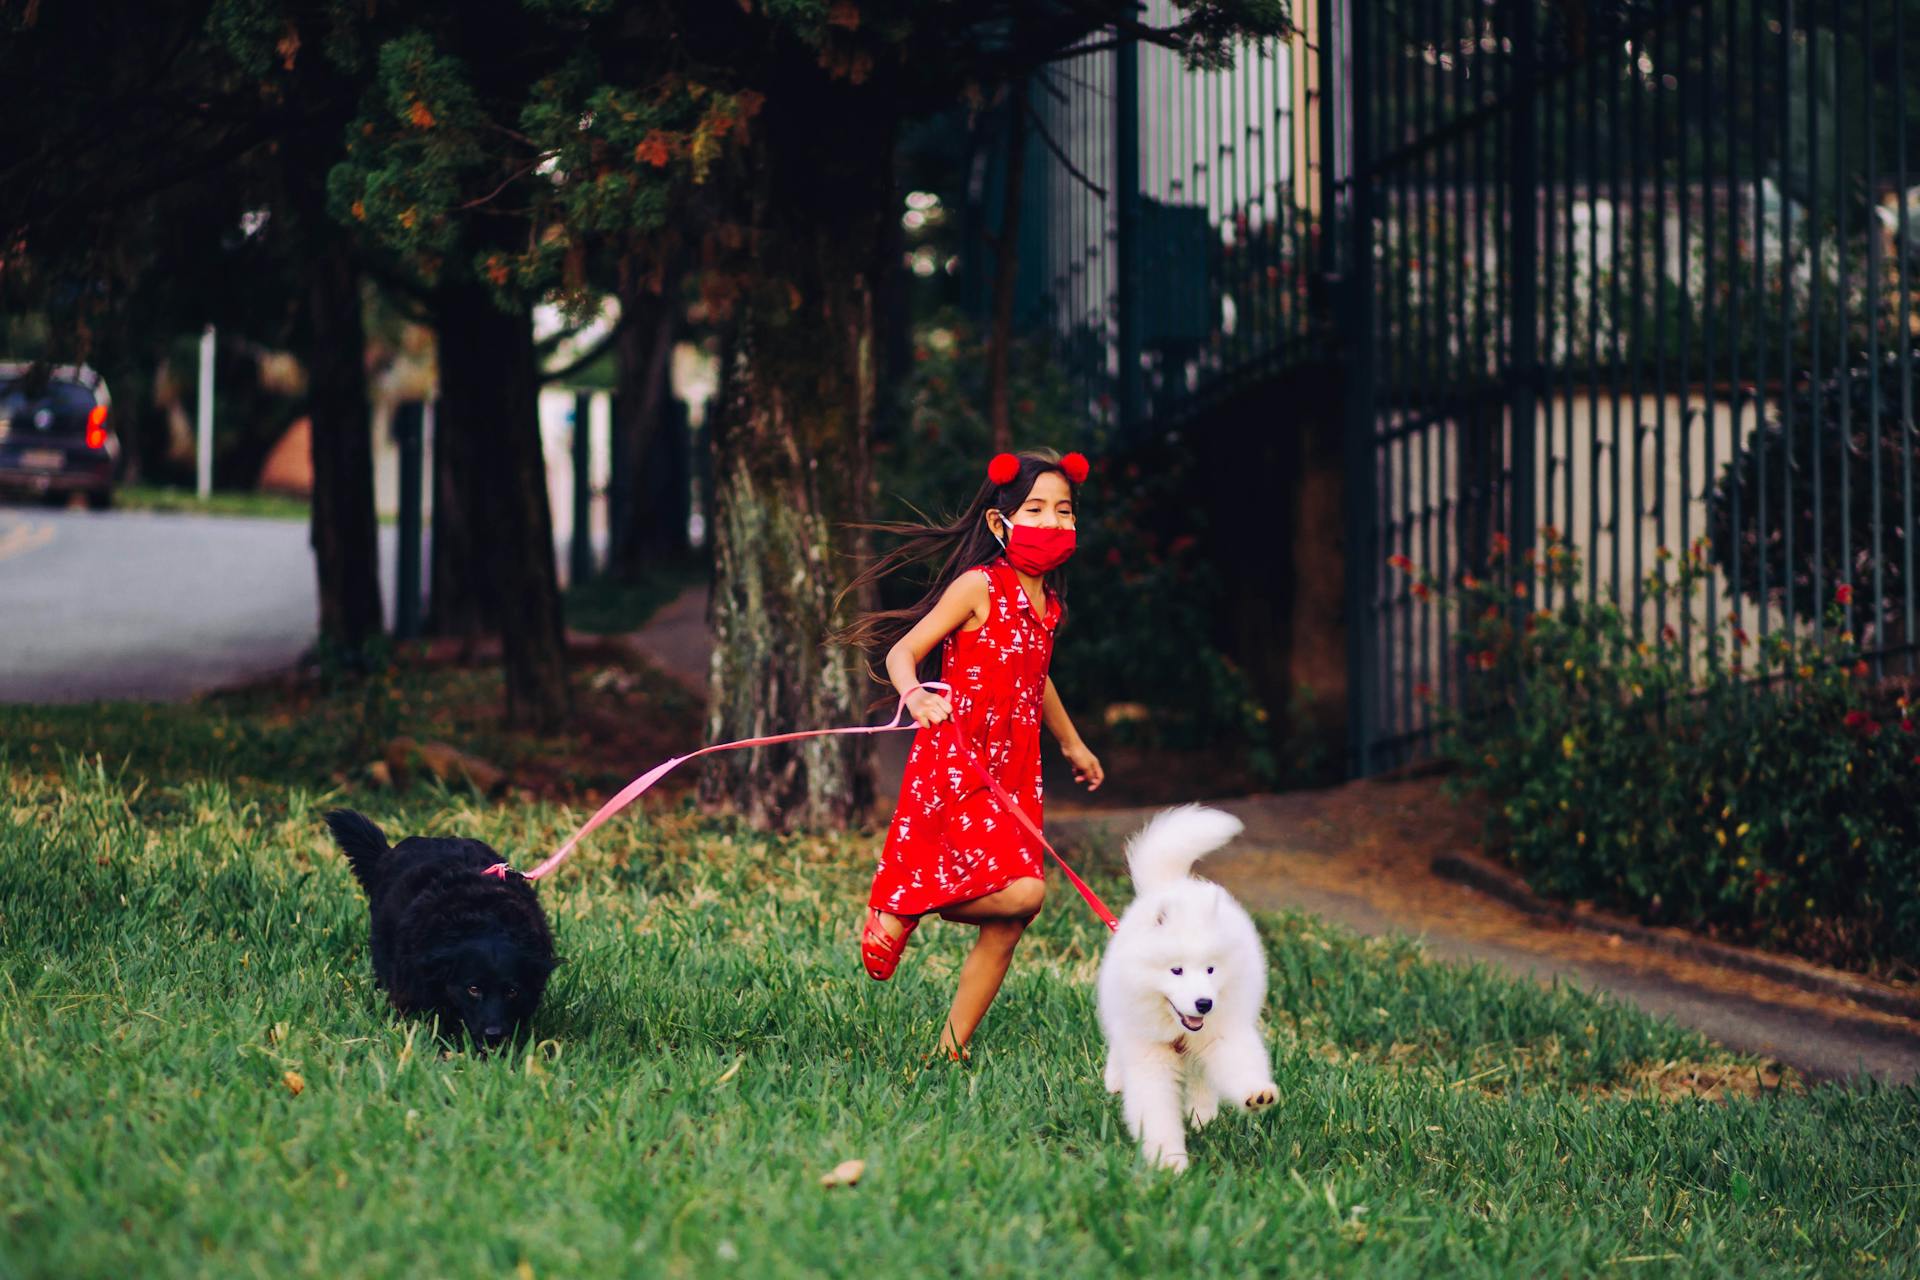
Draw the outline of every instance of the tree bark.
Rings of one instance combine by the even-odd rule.
[[[709,689],[709,732],[716,739],[850,723],[863,717],[868,688],[859,654],[824,643],[835,624],[834,598],[851,577],[860,542],[845,526],[866,516],[870,485],[868,443],[875,405],[877,351],[874,254],[882,219],[896,216],[892,168],[894,126],[887,110],[874,108],[876,86],[857,91],[815,75],[810,71],[780,88],[751,147],[758,278],[737,302],[729,329],[713,432],[715,583],[712,610],[716,644]],[[867,813],[875,796],[871,745],[866,739],[839,737],[715,757],[702,776],[702,799],[731,807],[758,826],[780,829],[841,825]]]
[[[1003,202],[999,230],[992,240],[996,265],[993,290],[993,315],[988,347],[989,367],[989,416],[994,450],[1009,451],[1014,446],[1009,406],[1010,360],[1018,269],[1019,230],[1027,132],[1028,86],[1025,77],[1017,77],[1012,85],[1008,107],[1008,131]]]
[[[626,322],[616,342],[618,381],[613,403],[613,429],[621,435],[628,474],[623,479],[628,496],[612,535],[608,572],[615,579],[632,580],[648,565],[670,559],[685,551],[684,516],[677,540],[670,535],[670,521],[662,521],[660,506],[675,478],[661,472],[685,452],[658,449],[665,416],[669,362],[679,327],[678,279],[671,277],[659,295],[637,283],[621,290],[622,312]],[[687,477],[681,473],[677,482],[685,489]]]
[[[380,595],[370,416],[359,277],[343,237],[328,233],[309,282],[309,414],[313,477],[310,534],[318,571],[320,639],[353,666],[361,663],[384,628]]]
[[[548,731],[564,721],[570,705],[553,530],[538,420],[538,372],[529,313],[502,310],[480,285],[450,285],[439,298],[441,400],[436,425],[436,493],[455,503],[454,523],[465,546],[447,549],[464,562],[455,566],[458,595],[446,601],[447,612],[495,619],[502,643],[509,722]],[[442,605],[440,526],[436,518],[435,605]]]

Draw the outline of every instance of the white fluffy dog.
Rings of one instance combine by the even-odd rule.
[[[1122,916],[1103,959],[1098,981],[1098,1014],[1109,1048],[1105,1077],[1107,1090],[1122,1095],[1125,1120],[1149,1161],[1178,1170],[1187,1167],[1184,1117],[1200,1127],[1214,1118],[1222,1101],[1254,1111],[1274,1104],[1278,1093],[1258,1024],[1267,985],[1264,952],[1251,919],[1223,887],[1190,876],[1194,862],[1240,834],[1242,822],[1225,812],[1189,805],[1158,813],[1129,843],[1128,861],[1137,896]]]

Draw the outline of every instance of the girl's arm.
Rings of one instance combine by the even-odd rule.
[[[1075,781],[1087,783],[1089,791],[1097,790],[1104,780],[1104,770],[1098,759],[1086,746],[1079,736],[1049,675],[1046,681],[1043,702],[1043,721],[1060,743],[1064,754],[1075,770]]]
[[[918,666],[946,636],[972,621],[984,622],[990,602],[986,576],[969,571],[953,582],[932,609],[889,650],[885,662],[887,673],[897,692],[906,697],[906,708],[921,728],[947,720],[953,712],[949,699],[919,687]]]

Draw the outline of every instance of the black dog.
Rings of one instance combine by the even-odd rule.
[[[376,979],[400,1012],[437,1015],[444,1034],[462,1025],[476,1045],[493,1049],[517,1034],[537,1008],[556,960],[547,920],[528,881],[510,872],[504,879],[480,873],[504,860],[485,844],[471,839],[410,837],[391,848],[379,827],[358,812],[337,809],[324,817],[369,899],[371,952]]]

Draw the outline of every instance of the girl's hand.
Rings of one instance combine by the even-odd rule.
[[[1085,784],[1090,792],[1098,790],[1104,780],[1104,770],[1098,758],[1081,741],[1068,746],[1063,746],[1063,753],[1074,770],[1074,781]]]
[[[949,699],[924,688],[917,688],[907,695],[905,704],[908,712],[918,727],[924,729],[952,718],[953,709]]]

